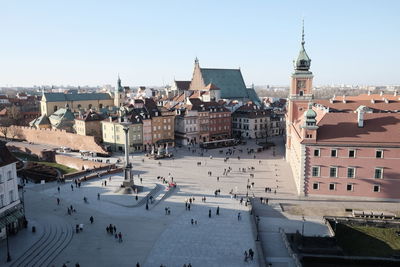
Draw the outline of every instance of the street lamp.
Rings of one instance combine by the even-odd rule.
[[[9,224],[6,224],[6,236],[7,252],[7,262],[10,262],[11,261],[11,257],[9,247]]]
[[[302,215],[302,246],[304,246],[304,231],[305,219],[304,215]]]

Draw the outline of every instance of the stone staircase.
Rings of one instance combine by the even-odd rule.
[[[47,222],[44,226],[42,234],[38,241],[37,241],[19,257],[11,263],[10,267],[22,267],[46,266],[50,266],[54,260],[68,245],[71,241],[73,236],[73,229],[71,225],[60,219],[56,217],[51,217],[44,220]]]

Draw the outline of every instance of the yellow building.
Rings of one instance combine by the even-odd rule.
[[[114,106],[114,101],[113,96],[109,93],[71,93],[67,94],[63,93],[44,93],[41,100],[41,115],[50,115],[59,109],[64,107],[68,107],[73,113],[78,112],[81,110],[87,110],[91,109],[98,110],[105,108]]]
[[[103,144],[109,147],[113,151],[124,151],[125,139],[125,134],[123,128],[124,127],[123,122],[121,118],[115,119],[111,118],[101,121],[102,129]],[[142,123],[141,119],[135,119],[128,120],[129,124],[129,134],[128,139],[129,153],[137,151],[142,151],[143,147],[143,130]]]

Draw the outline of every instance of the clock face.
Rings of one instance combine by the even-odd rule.
[[[303,80],[297,80],[297,87],[298,89],[302,89],[305,88],[305,81]]]

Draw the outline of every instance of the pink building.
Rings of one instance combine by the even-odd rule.
[[[345,197],[391,199],[400,199],[400,112],[400,100],[396,93],[389,95],[383,94],[335,97],[329,100],[313,100],[312,84],[313,75],[310,69],[311,60],[305,51],[303,34],[302,46],[293,73],[286,117],[287,126],[286,153],[286,160],[290,163],[298,194],[304,196]]]

